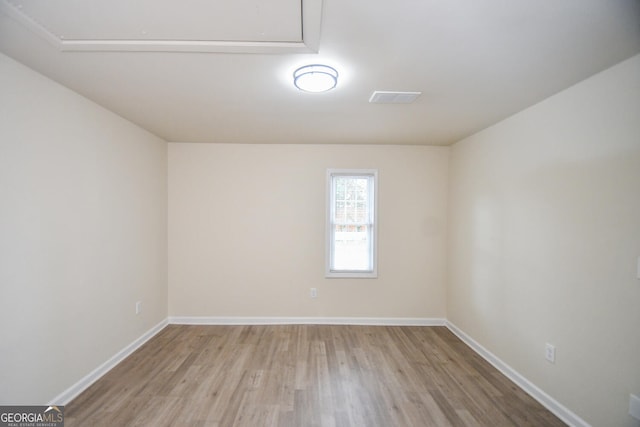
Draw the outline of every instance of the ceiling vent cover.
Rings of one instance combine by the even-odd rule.
[[[386,91],[374,91],[369,100],[370,103],[383,103],[402,104],[406,104],[414,102],[421,94],[421,92],[408,92]]]

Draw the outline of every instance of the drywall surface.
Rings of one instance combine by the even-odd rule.
[[[443,318],[445,314],[446,199],[448,166],[448,148],[434,147],[322,145],[254,145],[169,143],[169,311],[171,316],[264,317],[379,317]],[[377,169],[379,174],[378,279],[326,279],[325,270],[326,172],[328,168]],[[317,288],[318,298],[310,299],[310,288]]]
[[[47,404],[167,316],[166,239],[166,142],[5,56],[0,54],[0,277],[0,404]],[[142,301],[142,313],[135,315],[135,301]]]
[[[635,269],[640,251],[640,56],[636,56],[454,145],[451,154],[448,319],[559,402],[594,426],[638,426],[628,414],[629,393],[640,394],[640,283]],[[555,365],[544,359],[545,342],[556,346]]]

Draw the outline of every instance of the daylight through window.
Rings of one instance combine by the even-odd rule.
[[[375,206],[377,179],[377,172],[370,170],[328,170],[328,210],[327,277],[376,277],[376,217]]]

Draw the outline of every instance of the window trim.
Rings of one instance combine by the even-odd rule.
[[[325,255],[325,278],[378,278],[378,261],[377,257],[378,247],[378,224],[379,220],[378,199],[378,169],[327,169],[326,176],[326,221],[325,238],[326,242]],[[372,270],[362,271],[336,270],[331,270],[331,261],[333,245],[332,222],[332,218],[334,206],[332,202],[334,198],[332,181],[334,176],[356,176],[371,177],[373,184],[373,188],[369,196],[374,198],[371,204],[373,208],[371,238],[371,244]]]

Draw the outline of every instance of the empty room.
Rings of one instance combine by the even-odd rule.
[[[519,426],[640,427],[640,0],[411,1],[309,0],[174,2],[159,0],[93,2],[0,0],[0,426],[290,426],[294,427]]]

